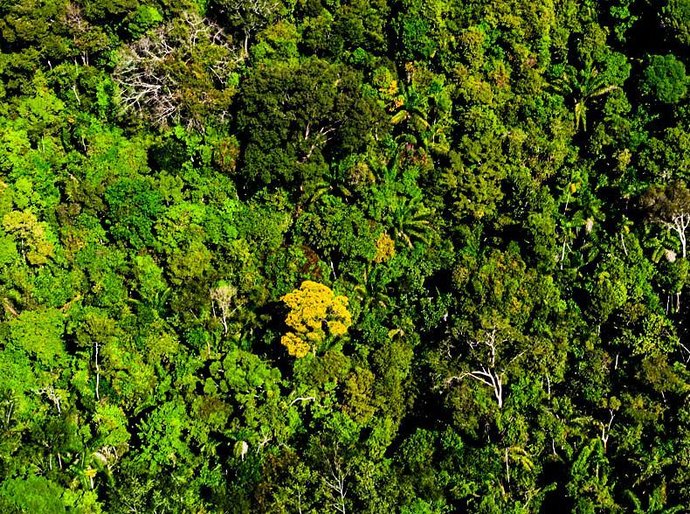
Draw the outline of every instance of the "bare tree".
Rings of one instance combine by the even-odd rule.
[[[234,300],[235,300],[237,292],[237,287],[225,284],[226,285],[221,285],[211,291],[211,298],[213,302],[213,308],[214,316],[216,315],[215,306],[218,306],[222,323],[224,328],[224,334],[227,334],[228,330],[228,319],[236,309],[237,311],[238,305],[233,309],[231,309]]]
[[[41,394],[45,394],[49,400],[53,403],[58,413],[61,414],[61,398],[57,391],[51,386],[47,386],[36,391]]]
[[[686,233],[690,223],[690,192],[684,182],[676,181],[667,186],[653,186],[643,195],[641,201],[642,205],[647,211],[649,216],[653,221],[662,225],[670,231],[675,232],[680,242],[683,258],[687,257],[687,244]]]
[[[609,411],[610,417],[608,423],[598,422],[601,427],[601,434],[600,438],[603,444],[604,451],[606,451],[611,429],[612,424],[615,417],[615,413],[611,408]]]
[[[331,492],[333,499],[333,507],[335,511],[341,514],[346,514],[346,500],[347,490],[346,481],[348,472],[347,466],[343,461],[343,459],[339,452],[338,444],[337,443],[327,452],[322,445],[321,449],[323,456],[323,462],[327,465],[327,469],[322,476],[324,483]]]
[[[100,400],[99,385],[100,387],[100,368],[98,359],[99,355],[99,344],[96,340],[94,343],[94,359],[96,374],[96,387],[95,392],[97,400]]]
[[[335,498],[334,507],[336,511],[342,514],[346,514],[346,508],[345,501],[347,490],[345,482],[346,480],[346,475],[343,470],[340,461],[337,461],[331,464],[330,477],[324,479],[325,484],[333,491]]]
[[[497,369],[496,363],[497,349],[497,345],[505,341],[497,341],[497,329],[495,328],[489,332],[485,333],[483,338],[479,341],[470,342],[470,347],[477,354],[481,354],[482,352],[475,351],[481,348],[488,350],[478,359],[482,361],[476,369],[456,375],[447,378],[444,383],[446,387],[450,387],[454,382],[463,380],[468,377],[492,388],[495,397],[498,405],[499,409],[503,407],[503,371]]]
[[[229,95],[228,79],[242,59],[220,27],[197,15],[185,12],[181,17],[145,35],[119,52],[117,65],[114,71],[114,78],[120,89],[120,101],[124,111],[133,110],[146,114],[154,123],[163,126],[180,121],[188,126],[201,126],[203,120],[193,112],[197,109],[213,108],[215,103],[221,110]]]

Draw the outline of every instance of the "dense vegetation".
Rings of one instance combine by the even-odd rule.
[[[0,513],[84,513],[381,513],[676,512],[690,505],[690,341],[686,236],[690,225],[690,105],[686,72],[690,57],[690,0],[107,0],[1,0],[0,16]]]

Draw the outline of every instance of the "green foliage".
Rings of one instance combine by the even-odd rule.
[[[0,467],[0,512],[306,512],[441,514],[453,512],[680,512],[690,504],[688,285],[687,230],[690,226],[690,120],[684,50],[690,42],[688,2],[506,0],[462,2],[443,0],[166,0],[0,1]]]
[[[37,311],[24,311],[15,319],[10,322],[11,332],[11,340],[16,347],[35,357],[44,365],[48,367],[55,365],[57,360],[65,354],[64,345],[62,338],[64,327],[63,313],[56,309],[48,309],[41,312]]]
[[[43,477],[37,476],[31,476],[25,479],[12,479],[4,482],[0,488],[0,505],[3,505],[3,511],[10,513],[39,512],[47,514],[58,514],[68,512],[60,498],[62,490],[58,485]]]
[[[665,26],[666,26],[673,37],[680,43],[686,46],[690,44],[690,32],[688,28],[688,21],[690,21],[690,3],[686,0],[669,0],[660,13]]]
[[[316,57],[298,61],[292,60],[261,64],[253,75],[243,85],[240,94],[241,104],[237,120],[246,140],[244,159],[244,172],[249,181],[258,181],[268,184],[275,180],[290,182],[297,179],[300,183],[318,181],[325,173],[325,159],[332,155],[343,152],[354,152],[364,148],[374,138],[383,136],[382,111],[373,99],[363,94],[360,74],[345,65],[332,64]]]
[[[673,55],[669,54],[664,56],[656,55],[650,57],[648,65],[644,73],[644,81],[642,84],[643,91],[652,95],[658,100],[664,103],[671,104],[677,103],[687,94],[688,79],[686,75],[685,65]]]
[[[156,7],[149,5],[139,5],[136,10],[131,16],[131,20],[128,26],[128,30],[134,38],[142,36],[145,32],[154,27],[164,20],[163,16]]]

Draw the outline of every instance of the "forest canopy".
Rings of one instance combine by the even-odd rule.
[[[688,239],[690,228],[690,0],[5,0],[0,3],[0,513],[401,513],[682,513],[690,503],[690,326]]]

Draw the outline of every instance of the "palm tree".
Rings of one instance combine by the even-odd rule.
[[[391,219],[393,227],[393,233],[396,239],[404,242],[408,247],[412,248],[415,240],[428,244],[430,232],[432,228],[431,221],[434,211],[424,206],[420,196],[410,198],[404,198],[396,197],[394,204],[390,207],[391,211]]]
[[[427,119],[428,102],[423,96],[418,93],[413,85],[407,85],[401,84],[401,94],[396,97],[392,103],[392,108],[395,112],[390,121],[394,125],[404,123],[418,132],[429,129],[430,125]]]
[[[573,99],[574,105],[574,115],[575,129],[578,131],[581,125],[584,132],[587,130],[587,115],[588,105],[592,99],[605,95],[620,88],[619,86],[606,83],[607,79],[606,75],[600,73],[594,66],[576,73],[575,69],[569,66],[560,79],[554,85],[554,89],[565,96],[569,96]]]

